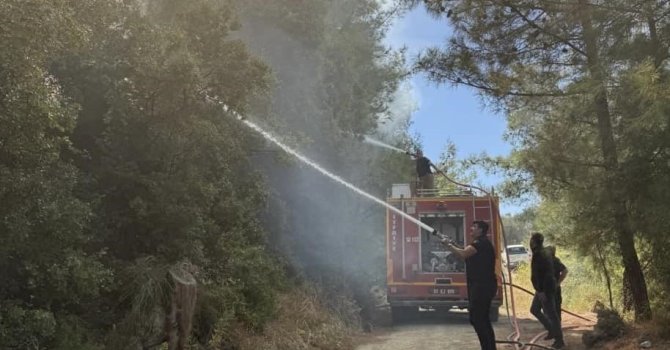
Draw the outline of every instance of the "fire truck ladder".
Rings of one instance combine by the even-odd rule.
[[[473,221],[477,221],[477,209],[489,209],[489,217],[487,222],[491,225],[493,224],[493,213],[492,209],[493,205],[492,201],[493,193],[492,189],[490,193],[480,187],[468,184],[461,183],[456,181],[452,179],[442,170],[438,168],[433,165],[434,170],[439,174],[443,176],[450,182],[456,185],[464,188],[468,188],[472,193],[473,219]],[[487,206],[476,206],[476,197],[473,190],[478,190],[484,194],[488,197],[488,201]]]
[[[489,223],[490,228],[493,229],[493,204],[492,199],[493,195],[485,192],[487,196],[487,201],[486,205],[481,206],[477,206],[476,196],[473,193],[472,199],[473,217],[473,221],[477,221],[480,220]],[[488,220],[481,218],[477,218],[477,209],[488,209]]]

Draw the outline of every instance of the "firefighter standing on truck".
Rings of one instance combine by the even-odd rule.
[[[418,189],[429,190],[434,189],[434,177],[431,168],[432,164],[430,160],[423,155],[422,151],[419,148],[416,153],[417,154],[406,153],[416,158],[416,171],[418,179]]]
[[[495,251],[493,245],[487,236],[489,225],[483,221],[474,221],[471,230],[471,243],[463,249],[456,247],[450,242],[446,243],[446,248],[466,262],[466,276],[468,296],[468,307],[470,322],[476,331],[482,350],[496,350],[495,336],[490,317],[490,312],[492,301],[497,291],[497,281],[495,273]]]

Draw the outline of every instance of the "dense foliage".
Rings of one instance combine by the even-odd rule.
[[[434,1],[406,1],[413,4],[423,3],[435,15],[449,18],[455,31],[445,47],[431,49],[417,59],[417,69],[437,81],[475,87],[494,106],[507,112],[509,124],[508,136],[515,146],[514,155],[497,163],[511,172],[509,190],[515,194],[536,190],[544,201],[538,216],[544,223],[541,227],[563,244],[574,247],[595,260],[613,260],[624,269],[622,279],[624,304],[634,309],[635,319],[644,320],[653,316],[650,303],[667,308],[668,273],[667,244],[670,237],[667,232],[670,179],[668,169],[670,150],[668,146],[668,36],[670,32],[670,13],[667,1],[595,1],[591,0],[557,1],[533,0],[496,1],[486,0]]]
[[[353,256],[361,257],[357,271],[378,272],[382,266],[380,236],[371,225],[382,219],[383,211],[372,208],[295,164],[283,163],[263,151],[262,141],[211,101],[221,101],[241,114],[253,114],[291,135],[297,145],[311,144],[312,154],[327,154],[326,165],[335,169],[349,163],[361,170],[353,180],[382,196],[386,184],[381,173],[399,174],[410,165],[397,156],[359,152],[360,143],[356,135],[373,131],[379,118],[384,116],[401,75],[399,57],[380,46],[384,25],[375,1],[352,1],[350,6],[335,7],[328,1],[241,2],[210,0],[177,1],[33,0],[0,1],[0,169],[0,270],[4,279],[0,287],[0,343],[4,349],[151,349],[192,327],[192,337],[179,340],[203,348],[219,348],[230,341],[235,327],[258,331],[276,314],[277,292],[287,287],[286,268],[311,269],[307,276],[349,283],[353,270],[336,266]],[[289,53],[277,45],[263,45],[262,41],[273,32],[304,50]],[[186,315],[170,334],[176,301],[183,314],[195,300],[192,320]],[[362,225],[345,219],[365,209],[375,214]],[[284,54],[297,56],[295,62],[274,59]],[[192,277],[198,289],[184,287]],[[401,165],[383,168],[387,159]],[[376,249],[377,254],[361,254],[363,249]],[[294,65],[301,58],[307,59],[305,67]]]

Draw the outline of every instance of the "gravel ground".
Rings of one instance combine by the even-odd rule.
[[[396,350],[419,349],[461,349],[466,350],[471,349],[475,350],[479,349],[479,344],[475,333],[468,320],[467,311],[452,311],[445,314],[439,314],[432,312],[423,312],[411,320],[391,327],[377,329],[362,339],[356,350]],[[522,333],[522,340],[527,341],[543,330],[539,322],[525,315],[519,318],[519,323]],[[589,328],[584,327],[567,331],[565,337],[567,345],[566,350],[583,350],[584,348],[581,342],[581,333]],[[502,308],[501,310],[500,322],[493,323],[497,339],[505,339],[512,332],[512,328]],[[583,324],[567,317],[564,321],[564,326]],[[506,345],[499,345],[497,349],[513,349],[513,347]],[[539,344],[550,345],[552,341],[544,341]]]

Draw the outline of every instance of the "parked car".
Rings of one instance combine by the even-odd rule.
[[[503,252],[502,257],[502,261],[507,263],[509,267],[513,269],[524,263],[529,263],[531,256],[528,250],[522,245],[507,245],[507,255]],[[509,258],[509,262],[507,262],[507,256],[508,254]]]

